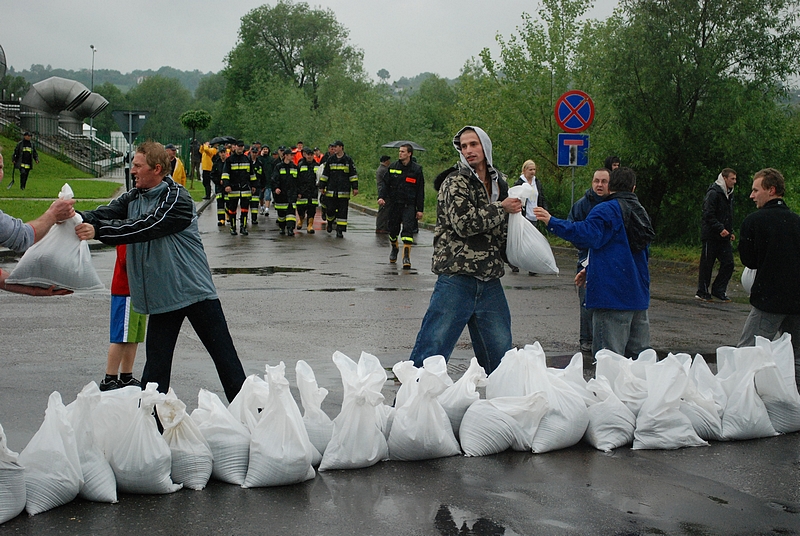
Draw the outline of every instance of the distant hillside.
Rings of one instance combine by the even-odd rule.
[[[136,85],[143,78],[157,75],[176,79],[193,94],[202,78],[209,76],[214,73],[203,73],[199,70],[189,71],[183,71],[165,66],[156,71],[150,70],[138,70],[125,74],[115,70],[99,69],[94,70],[94,82],[95,86],[108,82],[114,84],[124,92]],[[35,64],[29,70],[15,71],[13,67],[9,67],[7,77],[20,76],[31,84],[55,76],[78,81],[90,89],[92,80],[92,72],[87,69],[76,71],[56,68]]]

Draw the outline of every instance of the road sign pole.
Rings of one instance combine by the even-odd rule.
[[[570,206],[573,206],[575,202],[575,167],[572,167],[572,176],[571,197],[571,202]]]

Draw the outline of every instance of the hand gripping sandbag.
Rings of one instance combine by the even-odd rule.
[[[101,392],[95,382],[89,382],[77,396],[75,401],[67,406],[67,416],[75,432],[80,461],[84,482],[79,493],[80,497],[90,501],[96,502],[117,503],[116,480],[112,469],[103,452],[95,438],[94,414],[101,401]]]
[[[689,418],[680,411],[681,398],[685,391],[688,383],[688,375],[678,360],[672,355],[655,364],[648,365],[646,369],[648,396],[638,413],[634,435],[633,449],[674,449],[695,446],[705,446],[709,444],[696,434]]]
[[[412,460],[420,460],[451,456],[460,454],[461,450],[452,430],[452,426],[446,412],[437,399],[453,382],[447,374],[447,363],[442,355],[425,358],[422,368],[417,369],[417,376],[411,381],[417,385],[416,393],[401,406],[397,406],[388,441],[389,455],[390,459],[407,461]]]
[[[191,415],[209,445],[213,456],[212,477],[223,482],[238,485],[243,485],[248,468],[251,435],[246,426],[231,414],[216,394],[201,388],[198,394],[198,408],[193,411]]]
[[[289,389],[289,383],[285,377],[285,364],[281,361],[278,366],[266,366],[266,379],[269,386],[269,397],[263,409],[261,418],[252,432],[248,471],[242,488],[277,486],[293,484],[314,478],[316,474],[311,464],[314,457],[314,448],[310,441],[298,407]]]
[[[347,356],[338,351],[333,354],[333,360],[340,372],[344,388],[342,409],[339,415],[334,419],[332,436],[324,454],[319,470],[323,471],[337,469],[354,469],[368,467],[388,458],[388,448],[377,408],[384,400],[381,390],[388,376],[376,356],[362,352],[358,365]]]
[[[72,218],[53,226],[45,236],[26,251],[8,278],[7,283],[49,288],[53,286],[74,291],[96,291],[105,289],[92,264],[88,243],[79,239],[75,232],[75,227],[83,221],[80,215],[76,215]],[[59,197],[65,199],[72,199],[72,191],[68,184],[65,184]]]
[[[171,478],[174,483],[181,484],[186,488],[197,490],[204,489],[212,473],[213,457],[210,447],[196,424],[186,412],[186,405],[180,401],[171,386],[164,400],[156,405],[157,412],[164,429],[163,437],[170,449],[172,458],[171,473]]]
[[[520,213],[509,214],[506,254],[510,264],[524,270],[539,274],[555,274],[559,273],[551,248],[546,238]],[[510,188],[508,192],[509,197],[521,199],[524,203],[532,194],[532,188],[530,184],[524,184]]]
[[[485,387],[487,382],[487,376],[484,369],[478,363],[477,358],[473,357],[468,368],[459,380],[445,390],[438,398],[440,403],[446,412],[448,416],[456,438],[458,438],[459,429],[465,412],[474,402],[480,399],[480,395],[476,388],[481,387]]]
[[[66,409],[58,392],[53,392],[50,396],[42,425],[19,456],[19,463],[25,467],[25,477],[27,500],[25,509],[31,516],[71,502],[78,494],[83,483],[79,457],[74,431],[67,418]]]
[[[328,393],[327,389],[318,386],[313,370],[305,360],[299,360],[296,364],[296,381],[304,411],[303,416],[303,421],[310,440],[321,456],[325,451],[332,434],[333,423],[329,416],[321,409],[321,405]],[[312,462],[313,466],[318,466],[321,461],[321,458]]]
[[[800,395],[796,386],[794,355],[790,333],[785,333],[774,342],[759,336],[754,337],[756,346],[765,349],[775,366],[763,369],[755,374],[755,381],[756,391],[764,403],[773,426],[778,433],[790,433],[800,430]]]
[[[777,435],[769,417],[766,407],[756,390],[755,376],[757,372],[767,367],[775,367],[774,363],[771,363],[765,349],[757,347],[734,348],[730,347],[719,347],[717,351],[718,378],[728,398],[722,418],[723,436],[725,440],[743,440],[769,437]]]
[[[26,501],[26,492],[24,468],[18,463],[18,454],[8,449],[6,436],[0,424],[0,524],[16,517],[25,509]]]
[[[173,483],[170,477],[172,465],[170,448],[158,430],[153,413],[155,405],[165,400],[165,395],[156,391],[157,383],[148,383],[141,395],[141,405],[122,434],[123,440],[114,450],[109,461],[115,474],[119,491],[126,493],[147,494],[168,494],[181,489],[182,485]]]

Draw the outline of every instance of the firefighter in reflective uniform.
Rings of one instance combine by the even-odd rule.
[[[278,215],[277,220],[281,235],[294,236],[294,230],[296,225],[295,208],[295,202],[297,199],[297,168],[293,162],[293,154],[288,150],[283,153],[283,161],[277,164],[273,172],[272,182],[273,200],[273,204],[276,209]]]
[[[215,189],[218,221],[218,226],[224,226],[226,223],[226,195],[222,186],[222,175],[228,154],[223,146],[212,158],[212,166],[209,174],[209,178]]]
[[[308,234],[315,234],[313,226],[318,203],[317,174],[317,169],[318,165],[314,159],[313,149],[307,147],[303,149],[303,157],[297,165],[297,184],[298,194],[296,204],[298,217],[297,228],[302,230],[304,218],[307,218],[307,230]]]
[[[344,153],[344,143],[338,140],[333,143],[334,152],[325,163],[320,182],[325,191],[326,216],[327,222],[326,230],[330,233],[336,225],[336,238],[343,238],[343,234],[347,229],[347,220],[351,188],[353,197],[358,194],[358,178],[355,165],[351,157]]]
[[[411,269],[410,252],[413,242],[413,231],[415,222],[422,218],[424,207],[424,179],[422,167],[413,160],[413,147],[409,144],[404,144],[399,149],[399,159],[390,166],[384,180],[384,185],[378,193],[379,197],[378,203],[381,207],[388,204],[389,212],[388,232],[391,245],[390,263],[396,263],[399,251],[398,244],[398,234],[401,234],[403,245],[403,255],[402,259],[403,269]],[[402,235],[400,232],[402,222]]]
[[[12,165],[20,170],[20,189],[25,191],[29,173],[33,167],[33,163],[39,163],[38,153],[31,140],[31,133],[26,130],[23,134],[23,138],[16,146],[13,152],[12,159]]]
[[[236,220],[236,211],[238,205],[240,214],[240,229],[242,235],[248,235],[247,222],[251,197],[256,189],[257,180],[252,168],[252,163],[249,156],[244,154],[244,144],[243,140],[238,140],[233,153],[226,160],[222,178],[223,186],[227,196],[227,213],[229,220],[231,235],[237,235]]]
[[[253,226],[258,225],[258,219],[261,188],[261,183],[258,171],[259,164],[258,159],[260,157],[261,149],[261,141],[255,141],[251,144],[250,149],[247,153],[250,158],[253,172],[256,176],[255,190],[250,200],[249,209],[250,219]]]

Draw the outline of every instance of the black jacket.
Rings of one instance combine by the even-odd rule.
[[[391,165],[384,176],[383,186],[378,193],[379,197],[390,202],[405,205],[414,205],[417,212],[424,212],[424,177],[422,167],[411,159],[406,166],[399,159]]]
[[[722,187],[715,182],[708,189],[703,204],[701,226],[701,240],[704,241],[714,240],[719,241],[730,241],[730,237],[723,237],[719,234],[724,230],[728,230],[731,234],[733,231],[733,195],[727,196]]]
[[[222,179],[223,187],[231,187],[232,191],[245,191],[256,187],[257,181],[249,155],[233,153],[226,159],[222,175]]]
[[[800,278],[797,271],[800,266],[800,217],[789,209],[781,197],[768,202],[755,212],[746,217],[741,228],[739,250],[740,258],[744,266],[758,270],[751,290],[750,303],[756,308],[767,313],[800,314]]]
[[[278,203],[283,202],[295,203],[297,199],[297,168],[293,162],[285,163],[281,161],[274,169],[272,179],[273,200]],[[282,190],[279,194],[274,191],[278,189]]]

